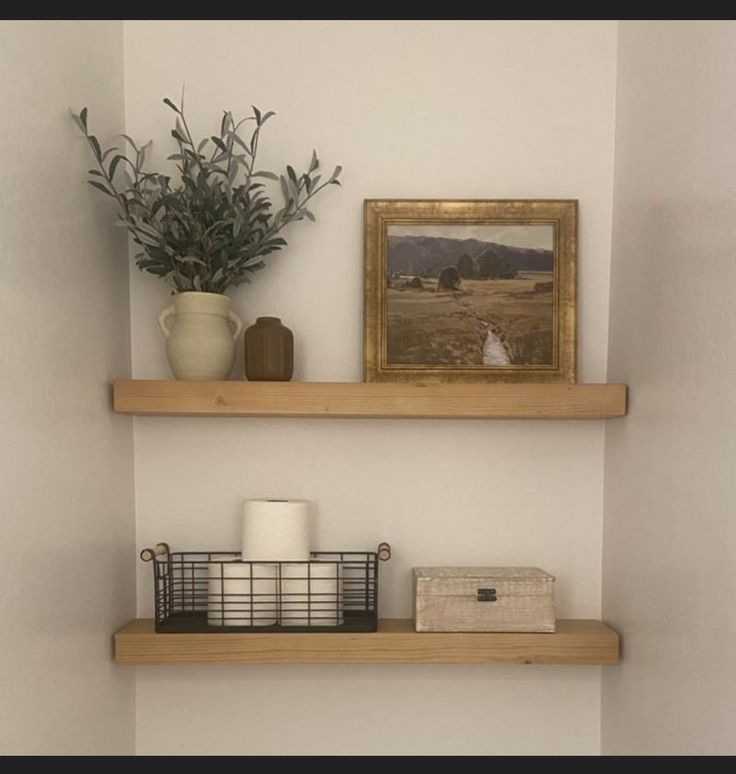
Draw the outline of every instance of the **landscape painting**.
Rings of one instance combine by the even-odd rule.
[[[389,365],[467,366],[475,367],[552,366],[554,362],[554,229],[552,225],[389,225],[387,237],[387,361]]]
[[[375,289],[366,297],[366,310],[376,309],[375,323],[368,322],[375,348],[367,341],[366,353],[375,379],[436,377],[443,380],[484,378],[500,381],[571,380],[574,376],[574,224],[550,217],[530,217],[530,213],[514,207],[508,217],[491,217],[486,220],[436,216],[438,201],[425,219],[387,218],[385,210],[377,223],[381,241],[375,247],[380,255],[367,259],[366,287]],[[381,271],[380,287],[375,287],[369,272]],[[462,202],[466,205],[478,204],[487,208],[496,202]],[[392,204],[408,205],[405,199]],[[501,205],[527,203],[497,202]],[[539,202],[547,206],[559,202]]]

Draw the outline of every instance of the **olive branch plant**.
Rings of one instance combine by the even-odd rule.
[[[167,157],[177,165],[180,182],[174,185],[170,176],[145,170],[147,153],[152,143],[140,146],[126,134],[120,135],[130,150],[112,147],[103,151],[96,136],[89,131],[87,107],[72,116],[86,138],[98,168],[89,170],[89,185],[115,200],[119,225],[125,227],[141,250],[134,257],[139,268],[171,283],[175,292],[196,291],[223,293],[229,288],[250,280],[247,274],[262,268],[267,255],[283,248],[287,243],[280,233],[290,222],[316,219],[307,206],[316,195],[329,185],[338,185],[342,167],[338,165],[329,177],[323,179],[317,154],[313,151],[308,171],[299,175],[290,164],[281,176],[255,167],[261,128],[275,113],[271,111],[263,113],[252,105],[252,114],[236,123],[230,111],[223,111],[219,133],[195,142],[185,117],[183,96],[179,107],[167,97],[163,102],[176,114],[175,125],[171,132],[179,151]],[[265,186],[259,179],[278,180],[284,205],[275,212]]]

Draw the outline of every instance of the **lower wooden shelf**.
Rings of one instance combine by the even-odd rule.
[[[276,633],[156,634],[153,619],[136,619],[115,633],[115,662],[122,665],[175,665],[318,664],[546,664],[569,665],[613,665],[619,662],[619,638],[616,632],[598,620],[558,619],[556,633],[416,633],[412,619],[382,619],[377,633]]]

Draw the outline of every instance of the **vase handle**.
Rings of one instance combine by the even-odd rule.
[[[167,318],[174,314],[175,310],[174,308],[174,304],[172,303],[163,310],[158,317],[158,323],[161,330],[166,340],[168,340],[171,334],[171,332],[166,323]]]
[[[231,310],[228,310],[228,321],[233,325],[235,329],[232,335],[233,340],[237,340],[243,330],[243,323],[240,317]]]

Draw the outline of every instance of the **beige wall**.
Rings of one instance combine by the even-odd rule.
[[[326,164],[345,165],[344,188],[330,190],[316,206],[317,225],[299,224],[289,233],[290,246],[233,299],[248,322],[260,314],[276,314],[297,332],[297,378],[351,381],[361,378],[362,283],[361,206],[364,197],[580,198],[581,204],[581,379],[605,380],[613,150],[616,25],[612,23],[407,23],[125,22],[126,125],[133,136],[154,139],[154,162],[170,152],[171,115],[161,97],[177,97],[185,82],[189,117],[197,135],[215,130],[223,107],[242,114],[252,104],[277,111],[262,138],[263,167],[307,163],[313,146]],[[387,615],[410,615],[410,567],[422,563],[537,563],[559,576],[559,612],[568,616],[596,616],[600,610],[603,430],[602,422],[456,422],[158,419],[135,420],[138,546],[168,539],[175,547],[236,546],[238,505],[244,497],[307,497],[319,505],[318,546],[371,547],[384,538],[396,549],[382,581],[382,610]],[[599,750],[600,673],[595,668],[262,668],[215,670],[140,669],[137,680],[138,751],[144,753],[392,752],[595,753]],[[164,286],[134,270],[132,276],[133,371],[142,378],[168,375],[155,316],[168,299]],[[150,567],[139,568],[139,611],[151,613]]]
[[[736,754],[733,720],[736,709],[736,618],[733,599],[736,586],[736,522],[733,517],[736,414],[734,403],[736,320],[734,313],[736,218],[735,176],[736,98],[732,80],[736,62],[736,27],[735,23],[622,23],[620,31],[616,171],[609,380],[629,382],[632,391],[631,416],[607,426],[605,479],[604,616],[624,633],[624,665],[603,672],[603,752],[611,754]]]
[[[122,128],[156,140],[155,160],[167,153],[168,116],[159,100],[187,85],[189,112],[198,133],[211,131],[221,107],[244,111],[251,102],[278,112],[264,139],[264,166],[304,161],[313,145],[328,163],[345,164],[345,185],[317,203],[318,224],[293,228],[290,247],[234,299],[245,318],[279,313],[297,333],[297,378],[358,380],[361,368],[361,200],[365,197],[575,197],[581,200],[581,380],[605,379],[617,26],[609,23],[126,23],[110,22],[0,24],[0,91],[6,147],[0,213],[0,505],[6,532],[0,550],[0,608],[6,628],[0,640],[0,753],[123,754],[134,751],[133,673],[111,665],[109,634],[133,613],[133,455],[130,421],[109,412],[106,383],[130,369],[125,240],[110,227],[110,210],[80,182],[89,157],[68,116],[68,107],[86,104],[103,138]],[[603,672],[602,741],[605,753],[735,753],[730,723],[735,708],[732,600],[736,534],[727,517],[733,497],[728,465],[734,454],[731,382],[734,205],[731,144],[736,122],[734,24],[623,23],[619,43],[614,247],[609,379],[632,384],[631,417],[606,425],[604,616],[625,633],[625,663]],[[250,421],[140,419],[135,430],[138,544],[167,539],[177,546],[236,545],[238,503],[244,497],[281,495],[314,499],[319,505],[318,545],[365,547],[388,538],[396,551],[382,581],[382,609],[387,616],[410,614],[409,567],[421,563],[537,563],[558,574],[560,615],[593,616],[599,614],[603,429],[601,423]],[[599,749],[599,669],[446,667],[260,667],[245,669],[146,669],[137,679],[138,753],[596,753]],[[163,348],[152,321],[167,297],[162,285],[132,272],[133,369],[137,376],[166,376]],[[140,568],[139,610],[151,613],[150,578]]]
[[[112,665],[110,632],[134,612],[132,435],[130,420],[111,414],[107,381],[128,372],[130,365],[126,246],[94,192],[82,183],[89,165],[86,147],[69,118],[69,107],[87,105],[103,137],[123,126],[121,23],[0,23],[0,105],[2,109],[3,154],[0,197],[0,505],[3,533],[0,543],[0,754],[130,754],[134,749],[134,687],[131,675]]]

